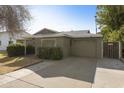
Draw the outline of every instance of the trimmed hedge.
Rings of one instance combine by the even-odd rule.
[[[12,44],[8,46],[7,49],[8,56],[12,57],[13,56],[20,56],[24,55],[24,51],[25,49],[23,45],[19,44]]]
[[[50,59],[55,60],[59,60],[63,58],[63,54],[61,48],[57,47],[41,47],[39,48],[38,49],[38,57],[44,59]]]
[[[35,48],[33,46],[29,45],[26,47],[26,54],[35,54]]]
[[[12,57],[13,56],[23,56],[24,54],[25,49],[24,45],[20,44],[12,44],[8,46],[7,49],[8,56]],[[35,48],[32,46],[28,45],[26,48],[26,53],[29,54],[34,54],[35,52]]]

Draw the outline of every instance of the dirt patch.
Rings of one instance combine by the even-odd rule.
[[[42,60],[38,58],[33,55],[28,56],[14,57],[8,57],[5,53],[5,52],[2,53],[1,51],[0,56],[0,74],[4,74],[10,72],[20,69],[24,67],[26,67],[37,63],[42,62]]]

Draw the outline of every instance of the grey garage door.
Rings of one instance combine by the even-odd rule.
[[[96,49],[97,49],[96,46],[97,43],[95,39],[76,39],[78,40],[73,40],[72,43],[72,55],[74,56],[87,57],[93,57],[91,58],[96,57],[97,52]]]

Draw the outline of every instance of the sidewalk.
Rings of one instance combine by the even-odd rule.
[[[52,63],[46,62],[42,62],[44,63],[39,63],[26,68],[21,69],[13,72],[7,73],[9,74],[0,75],[0,87],[7,87],[8,84],[8,87],[19,87],[24,88],[33,87],[31,88],[35,87],[33,88],[37,87],[41,87],[43,86],[38,86],[25,81],[19,79],[23,77],[34,73],[34,71],[37,71],[46,67],[50,65],[52,65]],[[6,84],[6,86],[3,85]]]
[[[109,59],[105,58],[107,59],[99,60],[98,59],[96,73],[95,78],[94,85],[93,83],[93,88],[124,88],[124,62],[123,64],[120,60],[114,59]]]

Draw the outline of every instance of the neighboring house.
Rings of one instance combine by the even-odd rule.
[[[0,50],[6,50],[7,46],[12,43],[16,43],[17,39],[20,40],[25,39],[22,37],[26,37],[31,35],[30,34],[24,31],[16,33],[13,33],[13,35],[9,34],[9,32],[0,32]]]
[[[47,33],[44,32],[46,32],[46,28],[44,31],[44,29],[39,32],[35,33],[32,37],[28,37],[26,38],[27,40],[27,45],[30,44],[30,45],[34,45],[36,49],[36,55],[37,53],[37,48],[40,47],[61,47],[62,51],[63,51],[64,57],[73,56],[81,57],[96,58],[101,58],[103,57],[102,46],[102,35],[96,34],[91,34],[89,30],[72,31],[64,32],[56,32],[55,30],[55,33],[51,33],[51,32],[52,31],[47,29]],[[45,33],[43,34],[40,33]]]

